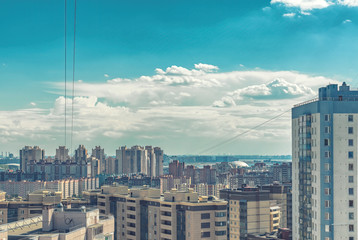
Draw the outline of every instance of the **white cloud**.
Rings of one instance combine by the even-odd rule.
[[[36,106],[37,104],[34,102],[30,102],[31,107],[32,106]]]
[[[104,77],[108,78],[110,76],[108,74],[104,74]]]
[[[165,70],[157,70],[153,76],[144,76],[134,79],[116,78],[103,82],[93,83],[89,82],[75,83],[74,114],[74,143],[94,145],[106,143],[106,148],[113,153],[119,144],[146,144],[159,145],[171,153],[176,152],[187,153],[198,150],[197,142],[210,145],[213,139],[224,139],[246,130],[290,108],[295,104],[315,97],[318,87],[337,82],[332,79],[289,71],[269,71],[261,70],[221,72],[211,65],[199,64],[193,70],[178,66],[172,66]],[[60,96],[55,99],[52,109],[42,109],[36,108],[5,112],[0,110],[0,130],[1,142],[4,147],[17,144],[19,149],[26,144],[45,145],[49,152],[54,151],[56,146],[63,144],[64,128],[65,97]],[[277,135],[286,144],[290,131],[289,114],[271,124],[251,133],[244,139],[254,139],[261,144],[271,144],[276,141]],[[52,83],[52,92],[61,95],[64,87],[63,83]],[[237,152],[245,152],[250,147],[241,142],[239,147],[227,148]],[[67,98],[67,109],[68,125],[71,121],[72,100]],[[282,151],[282,146],[274,151]]]
[[[350,23],[351,23],[353,22],[349,19],[347,19],[343,21],[343,24]]]
[[[351,7],[357,7],[358,5],[358,0],[339,0],[338,2],[339,4]]]
[[[297,14],[293,13],[287,13],[283,14],[283,17],[293,17]]]
[[[305,10],[320,9],[325,8],[331,5],[332,4],[330,1],[322,0],[271,0],[271,4],[283,4],[287,6],[288,7],[297,7],[301,9],[301,10]]]
[[[210,72],[217,71],[219,68],[216,66],[207,64],[199,63],[200,64],[196,64],[194,65],[196,69],[201,70],[205,72]]]
[[[358,5],[358,0],[306,0],[271,0],[271,4],[282,4],[290,8],[300,8],[303,15],[307,15],[308,11],[316,9],[321,9],[326,8],[333,5],[341,5],[351,7],[357,7]]]

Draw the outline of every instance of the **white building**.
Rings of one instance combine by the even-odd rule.
[[[292,154],[293,164],[292,168],[293,186],[292,202],[293,206],[293,240],[331,240],[335,239],[354,240],[358,239],[357,184],[357,172],[358,166],[357,162],[358,102],[358,91],[350,91],[349,87],[344,83],[339,88],[335,83],[319,89],[319,98],[296,106],[292,110]]]

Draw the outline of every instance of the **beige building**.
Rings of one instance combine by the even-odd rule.
[[[45,206],[44,205],[42,215],[31,218],[29,218],[16,222],[0,225],[0,236],[2,236],[7,240],[8,238],[15,239],[26,239],[49,240],[94,240],[92,239],[100,240],[109,240],[113,239],[114,229],[114,220],[113,216],[100,216],[98,208],[87,208],[83,207],[75,209],[64,209],[61,203],[56,208],[51,205]]]
[[[276,232],[280,226],[280,217],[281,213],[280,208],[279,206],[273,206],[271,207],[270,208],[270,232]]]
[[[280,207],[273,204],[274,202],[270,200],[270,192],[258,189],[259,188],[244,188],[240,190],[235,190],[225,189],[220,191],[220,197],[228,202],[228,210],[229,214],[228,216],[229,224],[228,228],[229,234],[229,239],[247,239],[248,234],[263,234],[278,230],[280,223]]]
[[[39,190],[29,194],[27,198],[23,200],[20,198],[16,200],[8,201],[3,198],[0,202],[0,224],[5,224],[9,222],[14,222],[22,219],[26,219],[34,217],[42,214],[42,209],[44,205],[48,205],[59,204],[62,200],[62,196],[61,192],[56,192],[44,190]]]
[[[154,189],[146,187],[135,189],[130,189],[126,186],[117,186],[103,186],[100,193],[97,193],[98,203],[98,207],[101,214],[111,214],[115,216],[116,222],[115,235],[117,240],[139,240],[143,239],[154,240],[164,240],[199,239],[203,238],[208,239],[227,239],[226,225],[227,221],[227,202],[205,197],[199,197],[198,194],[191,189],[181,192],[174,189],[161,195],[159,189]],[[92,198],[94,194],[89,193],[83,195]]]

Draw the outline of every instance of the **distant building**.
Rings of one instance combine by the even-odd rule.
[[[118,174],[139,174],[137,173],[143,174],[154,177],[163,175],[163,152],[159,147],[152,148],[152,146],[140,147],[142,146],[134,146],[129,149],[125,145],[116,150],[116,154],[115,173]]]
[[[104,150],[104,149],[99,146],[97,146],[93,149],[92,150],[92,156],[97,159],[99,160],[99,167],[100,165],[99,173],[106,173],[106,169],[109,168],[108,164],[107,164],[105,155]]]
[[[26,197],[30,193],[35,191],[44,189],[51,190],[57,192],[62,192],[62,197],[66,198],[74,196],[81,196],[82,191],[94,189],[99,188],[99,182],[98,178],[83,178],[79,179],[66,179],[50,181],[34,181],[36,182],[28,181],[0,181],[0,189],[10,195],[15,196]]]
[[[37,146],[32,147],[30,146],[25,146],[24,148],[20,150],[20,169],[25,172],[34,172],[32,168],[32,167],[28,166],[37,162],[43,161],[45,156],[45,152]]]
[[[183,177],[184,175],[185,164],[183,161],[182,163],[177,160],[173,160],[173,161],[169,163],[169,174],[173,176],[174,178]]]

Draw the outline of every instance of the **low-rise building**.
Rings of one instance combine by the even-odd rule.
[[[43,208],[42,215],[31,218],[27,218],[16,222],[0,225],[0,236],[5,234],[5,239],[23,239],[52,240],[82,240],[86,239],[91,240],[95,239],[98,240],[109,240],[113,239],[114,229],[114,220],[113,216],[100,216],[98,208],[89,208],[83,207],[75,209],[65,209],[62,204],[58,204],[56,207],[52,205],[45,205]]]
[[[227,202],[215,198],[201,197],[191,189],[187,191],[178,191],[174,189],[161,195],[160,190],[146,187],[134,189],[130,189],[126,186],[102,186],[101,192],[97,194],[98,200],[98,207],[101,214],[111,214],[115,216],[116,222],[115,235],[117,240],[124,239],[130,240],[153,239],[170,239],[174,240],[189,239],[198,239],[202,238],[223,240],[227,238],[226,226],[227,220]],[[84,196],[93,197],[93,194],[84,194]]]

